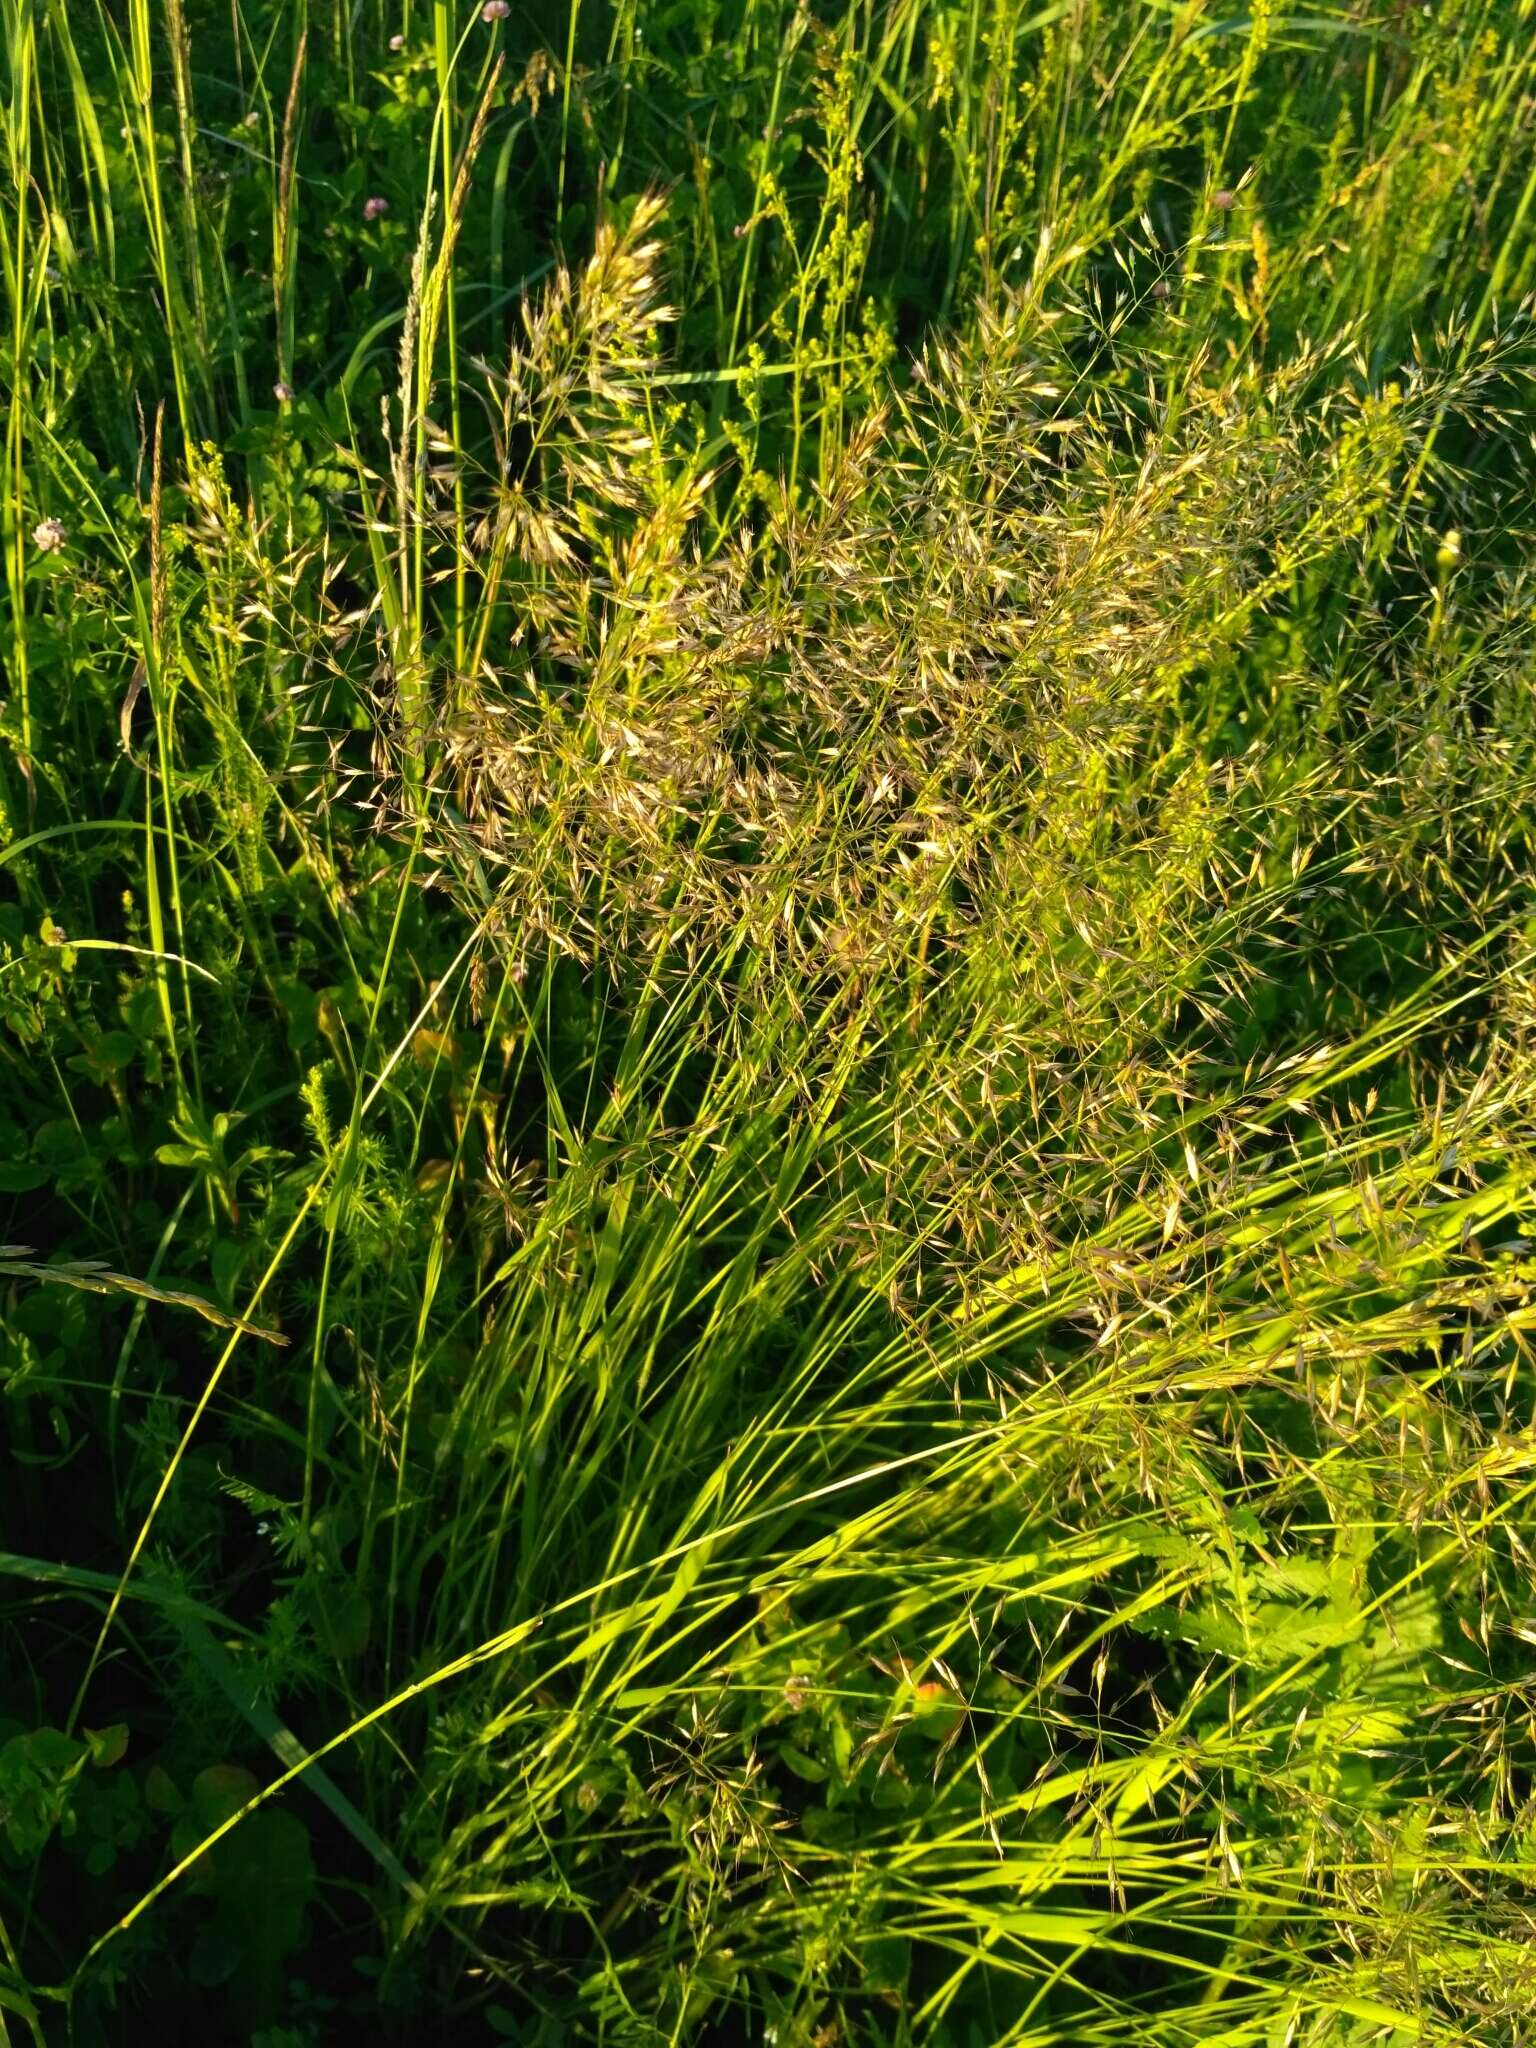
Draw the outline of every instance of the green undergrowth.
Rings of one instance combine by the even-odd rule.
[[[0,2042],[481,2042],[1001,2048],[1513,2046],[1536,2006],[1532,1329],[1536,1316],[1536,649],[1530,565],[1536,83],[1529,4],[1230,12],[1205,0],[480,7],[4,3],[4,679],[0,771]]]

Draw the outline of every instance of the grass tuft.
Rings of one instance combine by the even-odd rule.
[[[1527,0],[1434,9],[1070,3],[297,6],[3,4],[0,844],[0,2043],[470,2041],[827,2048],[1316,2048],[1524,2042],[1533,2008],[1536,1187],[1536,658],[1530,565],[1536,88]]]

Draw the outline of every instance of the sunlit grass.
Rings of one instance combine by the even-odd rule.
[[[1532,2004],[1531,1325],[1536,1312],[1531,515],[1532,63],[1528,7],[1230,14],[1212,6],[649,7],[74,10],[6,4],[5,697],[0,736],[0,2041],[206,2040],[1025,2045],[1517,2042]]]

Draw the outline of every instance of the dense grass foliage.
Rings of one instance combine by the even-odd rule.
[[[535,0],[528,4],[4,0],[4,682],[0,758],[0,2042],[477,2042],[992,2048],[1283,2048],[1527,2041],[1536,2007],[1536,1376],[1536,632],[1531,575],[1536,19],[1530,0],[1229,7],[1224,0]]]

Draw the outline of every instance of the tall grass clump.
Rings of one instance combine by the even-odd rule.
[[[1536,653],[1530,568],[1536,72],[1523,0],[1448,11],[975,4],[464,7],[8,5],[3,182],[6,636],[0,780],[0,2043],[466,2041],[1063,2048],[1519,2043],[1536,2000],[1532,1326],[1536,1319]]]

